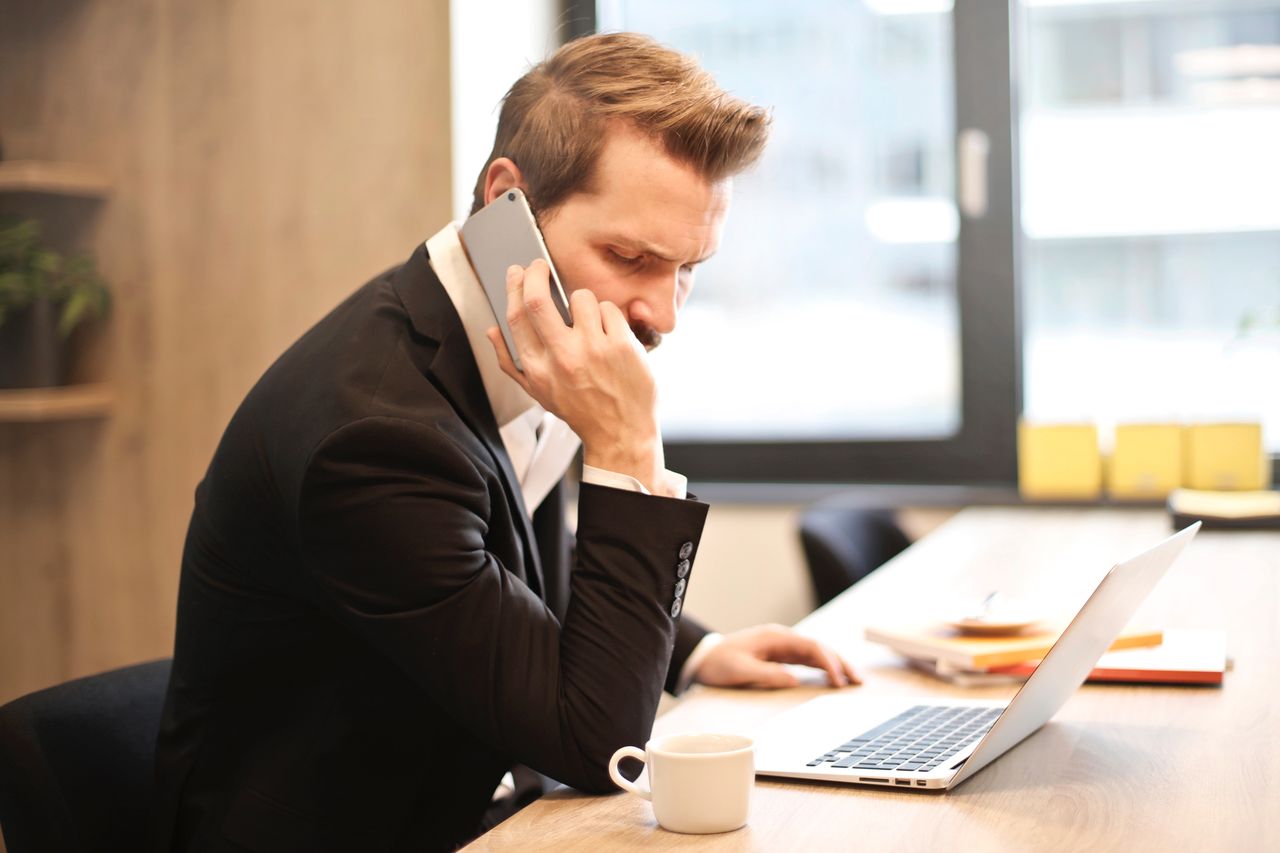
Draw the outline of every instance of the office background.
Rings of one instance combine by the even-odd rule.
[[[195,485],[231,412],[271,359],[359,283],[405,258],[416,243],[468,208],[474,176],[488,151],[497,100],[524,68],[592,15],[600,26],[631,26],[698,53],[730,89],[775,105],[777,128],[767,161],[741,181],[722,256],[706,269],[681,330],[659,353],[669,435],[698,477],[785,479],[750,466],[752,443],[765,443],[777,464],[829,470],[831,481],[969,482],[974,457],[996,482],[1009,482],[1017,411],[1106,424],[1127,418],[1246,417],[1264,421],[1270,452],[1280,451],[1280,324],[1247,328],[1246,318],[1280,309],[1280,160],[1270,153],[1280,132],[1280,4],[1271,0],[1018,1],[1013,30],[991,29],[1004,4],[980,0],[804,3],[542,3],[382,0],[377,2],[0,1],[0,141],[6,158],[91,163],[110,179],[102,199],[0,193],[0,212],[39,217],[52,244],[90,250],[114,290],[110,319],[76,338],[72,380],[109,383],[113,401],[106,417],[0,425],[0,701],[75,676],[169,653],[180,548]],[[794,525],[802,504],[824,490],[745,486],[700,488],[717,502],[687,608],[721,629],[800,618],[813,606]],[[988,217],[966,217],[958,202],[955,139],[970,117],[1008,129],[987,142]],[[916,534],[946,518],[952,507],[915,492],[895,503],[924,505],[905,516]],[[857,256],[852,282],[824,259],[833,247]],[[986,417],[995,425],[956,444],[958,429]]]

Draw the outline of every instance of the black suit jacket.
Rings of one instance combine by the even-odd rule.
[[[310,330],[268,370],[233,416],[199,488],[183,554],[174,663],[157,752],[158,846],[164,850],[360,851],[448,849],[472,835],[503,772],[518,762],[587,792],[611,790],[605,763],[618,746],[646,741],[660,694],[705,631],[671,616],[683,551],[696,553],[707,505],[588,485],[580,489],[576,549],[564,528],[562,489],[550,494],[531,525],[458,315],[419,247],[407,263],[369,282]]]

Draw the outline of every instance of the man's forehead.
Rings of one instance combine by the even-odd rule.
[[[619,185],[598,187],[588,202],[589,230],[594,241],[652,255],[666,260],[688,262],[703,260],[717,249],[729,202],[728,183],[719,186],[683,187],[649,185],[626,191]]]

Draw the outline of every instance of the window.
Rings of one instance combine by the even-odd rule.
[[[1272,448],[1280,447],[1280,395],[1271,389],[1280,369],[1280,320],[1250,332],[1250,318],[1280,315],[1280,159],[1270,152],[1280,135],[1280,0],[1015,0],[832,0],[789,5],[763,0],[615,0],[573,4],[570,17],[601,29],[635,29],[697,56],[728,90],[774,109],[774,135],[763,163],[739,181],[722,251],[703,271],[680,326],[653,358],[663,391],[668,462],[698,480],[1009,483],[1016,478],[1014,427],[1024,404],[1029,415],[1109,423],[1126,419],[1263,418]]]
[[[606,28],[641,30],[698,55],[724,88],[773,110],[775,129],[761,164],[738,180],[731,220],[719,257],[699,272],[695,297],[680,314],[680,330],[653,356],[664,398],[664,434],[672,441],[776,440],[793,441],[953,436],[960,425],[959,348],[955,286],[957,221],[951,151],[954,136],[950,14],[883,15],[860,3],[818,2],[798,16],[787,3],[733,0],[686,4],[648,1],[619,4],[618,20],[601,19]]]
[[[1104,426],[1127,420],[1261,420],[1269,449],[1280,452],[1280,190],[1280,4],[1274,1],[1071,3],[1024,0],[1023,81],[1028,96],[1021,114],[1025,411],[1032,417],[1090,419]]]

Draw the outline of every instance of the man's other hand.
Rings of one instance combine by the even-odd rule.
[[[800,682],[783,664],[800,664],[823,670],[830,685],[836,687],[861,683],[851,666],[830,648],[781,625],[762,625],[727,634],[707,655],[694,674],[694,680],[705,685],[724,687],[781,688],[797,686]]]

